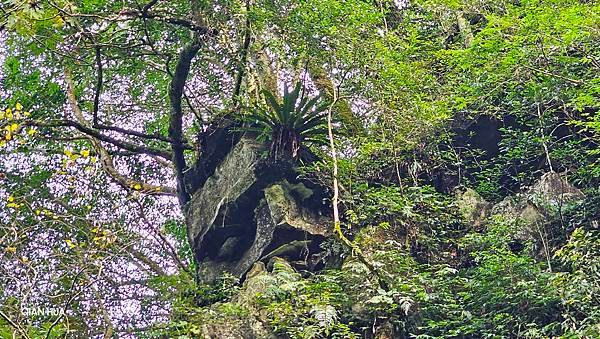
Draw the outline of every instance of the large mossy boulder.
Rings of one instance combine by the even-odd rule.
[[[321,196],[314,191],[320,189],[298,180],[293,166],[274,164],[266,157],[267,146],[251,138],[242,137],[216,168],[213,175],[208,178],[202,187],[195,192],[186,208],[186,218],[189,240],[198,264],[198,278],[202,283],[213,283],[221,274],[228,273],[241,278],[252,266],[255,262],[277,256],[281,256],[293,261],[305,261],[305,267],[315,267],[311,261],[314,253],[320,250],[319,244],[329,235],[329,219],[309,206],[315,206],[314,200]]]

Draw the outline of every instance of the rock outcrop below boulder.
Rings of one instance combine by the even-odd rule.
[[[546,233],[543,225],[559,215],[566,206],[583,200],[585,196],[581,191],[567,181],[564,175],[554,172],[549,172],[544,175],[530,187],[522,192],[505,198],[500,202],[494,205],[486,201],[472,188],[458,193],[456,199],[459,210],[464,220],[468,222],[472,227],[477,228],[484,224],[490,216],[498,217],[514,225],[513,234],[516,241],[548,241],[540,238]]]
[[[584,195],[581,191],[567,181],[564,175],[554,172],[550,172],[543,175],[534,185],[524,192],[506,198],[492,207],[492,214],[501,216],[509,220],[513,220],[519,229],[516,230],[517,237],[523,240],[531,239],[535,239],[540,231],[531,227],[536,226],[547,221],[568,204],[583,200]]]
[[[463,219],[475,227],[480,226],[489,217],[494,215],[526,225],[548,221],[550,217],[568,204],[575,203],[584,199],[584,194],[578,189],[567,181],[563,174],[551,172],[545,174],[529,188],[522,192],[507,197],[495,205],[488,202],[484,199],[474,190],[469,188],[462,192],[457,193],[456,199],[458,207]]]
[[[314,266],[310,256],[318,251],[320,243],[329,235],[329,218],[322,216],[317,212],[304,207],[314,196],[315,187],[310,188],[304,183],[298,180],[290,167],[271,165],[266,157],[267,147],[253,139],[243,136],[218,166],[212,176],[208,178],[202,188],[196,191],[187,207],[186,220],[188,227],[188,236],[198,263],[198,277],[201,282],[210,283],[214,281],[225,272],[241,278],[258,260],[279,256],[293,260],[306,262],[306,267]]]
[[[257,301],[257,298],[272,300],[281,295],[292,291],[301,284],[301,275],[284,259],[274,256],[270,261],[271,271],[267,270],[265,265],[261,262],[256,262],[249,271],[246,279],[238,294],[228,302],[213,304],[208,311],[216,319],[205,322],[202,326],[202,337],[218,339],[225,338],[232,339],[279,338],[273,331],[268,322],[268,315]],[[222,311],[232,309],[241,311],[239,316],[228,315]]]

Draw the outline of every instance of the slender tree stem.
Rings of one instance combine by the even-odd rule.
[[[349,247],[360,262],[364,264],[367,268],[376,278],[379,285],[383,290],[388,291],[389,287],[381,275],[373,265],[366,258],[359,247],[347,238],[343,233],[341,227],[341,223],[339,215],[339,191],[338,172],[337,153],[333,131],[333,119],[332,117],[334,108],[339,98],[338,90],[336,87],[333,92],[333,100],[328,110],[327,120],[328,130],[328,136],[332,160],[333,192],[332,203],[334,223],[334,235],[345,245]]]

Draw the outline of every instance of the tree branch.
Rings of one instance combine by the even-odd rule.
[[[75,121],[64,119],[62,120],[53,120],[45,121],[27,120],[23,122],[23,126],[54,127],[72,127],[85,134],[101,141],[107,142],[125,150],[140,154],[146,154],[158,156],[171,161],[172,156],[171,152],[161,149],[139,145],[126,141],[117,139],[100,133],[99,131],[81,124]]]
[[[93,118],[92,123],[94,127],[98,125],[99,98],[102,90],[103,82],[103,70],[101,58],[101,52],[100,47],[96,45],[95,48],[95,53],[97,69],[97,82],[94,96],[93,113]]]
[[[332,101],[329,107],[327,117],[327,128],[329,144],[332,158],[332,185],[333,191],[332,204],[334,224],[334,235],[355,254],[360,262],[365,265],[370,272],[374,274],[380,287],[385,291],[389,291],[389,288],[385,280],[381,274],[372,263],[369,262],[359,247],[347,238],[343,233],[341,227],[341,223],[339,215],[339,195],[338,168],[337,154],[334,137],[332,113],[339,99],[338,90],[334,85],[332,95]]]
[[[23,336],[23,338],[29,338],[29,337],[25,331],[17,324],[8,317],[5,313],[0,310],[0,317],[1,317],[6,320],[9,324]]]
[[[175,193],[171,188],[147,184],[135,181],[127,178],[117,171],[114,165],[112,158],[106,149],[102,145],[99,140],[103,140],[99,137],[96,137],[88,133],[83,132],[88,135],[88,136],[96,151],[99,153],[103,168],[109,175],[125,188],[128,189],[134,188],[148,194],[160,194],[171,195]],[[63,121],[68,123],[68,125],[81,130],[96,132],[98,136],[103,136],[94,130],[88,127],[89,123],[85,119],[81,110],[78,105],[74,92],[74,86],[69,72],[65,69],[65,75],[67,86],[67,95],[74,114],[78,122],[67,120]]]
[[[187,28],[201,35],[209,32],[205,26],[198,25],[193,22],[184,19],[157,13],[151,13],[147,11],[140,11],[132,10],[130,11],[124,11],[120,12],[120,15],[125,16],[137,18],[143,18],[152,19],[163,22]]]
[[[156,140],[170,143],[171,141],[169,138],[159,134],[148,134],[136,131],[114,126],[110,126],[102,124],[95,126],[95,128],[103,130],[109,130],[124,134],[133,136],[145,139]],[[184,141],[184,145],[183,146],[187,149],[193,149],[193,147],[189,145],[188,141]]]
[[[192,59],[196,56],[201,46],[200,41],[196,35],[191,44],[187,46],[181,51],[169,89],[169,94],[171,109],[170,115],[169,136],[171,140],[172,154],[172,159],[175,168],[177,180],[179,203],[183,206],[189,201],[190,196],[186,189],[184,181],[184,172],[186,169],[186,164],[184,154],[182,124],[183,113],[182,108],[182,98],[186,81],[190,71]]]

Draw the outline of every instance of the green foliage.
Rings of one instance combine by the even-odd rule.
[[[343,199],[349,208],[346,212],[348,222],[353,226],[364,227],[368,225],[377,225],[389,234],[404,238],[405,243],[415,257],[420,261],[428,261],[447,260],[453,251],[452,241],[464,232],[464,227],[461,223],[457,208],[452,199],[437,192],[431,186],[419,187],[409,187],[403,190],[396,186],[380,186],[372,187],[362,184],[354,186],[352,195]]]
[[[600,233],[596,230],[586,230],[582,228],[577,228],[572,233],[566,245],[555,253],[555,257],[561,261],[567,271],[558,273],[552,280],[552,285],[561,297],[564,309],[562,325],[567,337],[600,337],[600,305],[598,298],[600,291],[600,256]]]
[[[195,263],[192,250],[190,244],[188,243],[187,236],[186,228],[184,224],[175,220],[171,219],[166,221],[163,226],[167,234],[171,235],[178,243],[177,250],[178,248],[178,255],[182,258],[187,259],[187,263],[189,263],[189,267],[192,272],[195,270]]]
[[[141,336],[150,338],[161,337],[196,338],[202,334],[202,324],[206,322],[214,322],[220,320],[226,320],[230,318],[243,318],[247,316],[247,310],[232,304],[225,303],[239,291],[238,280],[231,276],[224,275],[219,281],[212,285],[196,285],[188,274],[183,274],[154,278],[148,284],[155,289],[162,300],[170,302],[172,310],[168,321],[153,324],[152,330]],[[203,308],[213,304],[221,305],[215,310]]]
[[[357,272],[356,277],[352,278],[353,269],[347,265],[344,284],[351,299],[358,298],[369,304],[376,300],[379,306],[371,310],[373,316],[388,317],[406,337],[430,338],[435,337],[527,337],[552,336],[562,333],[560,329],[561,314],[560,299],[550,282],[554,276],[528,254],[512,252],[509,245],[511,239],[509,225],[500,220],[489,224],[487,229],[481,233],[468,233],[459,240],[462,262],[453,265],[448,263],[420,264],[411,259],[399,245],[389,241],[384,245],[376,241],[377,250],[370,260],[382,269],[392,282],[390,291],[383,293],[364,281],[365,272]]]
[[[289,269],[275,267],[273,272],[276,283],[264,293],[256,295],[257,301],[264,306],[271,326],[276,333],[296,338],[319,338],[323,337],[338,338],[358,338],[357,334],[351,330],[344,316],[344,311],[348,312],[347,298],[342,289],[339,281],[335,275],[324,275],[316,276],[311,279],[303,280],[296,273],[291,273]]]
[[[162,1],[56,0],[52,2],[11,0],[3,2],[0,30],[2,73],[0,88],[0,271],[5,279],[0,301],[4,306],[21,296],[68,305],[76,315],[69,323],[87,331],[75,335],[96,338],[109,323],[103,313],[108,312],[121,337],[130,329],[165,320],[141,337],[200,337],[204,325],[237,323],[260,315],[280,337],[355,337],[372,335],[378,326],[390,325],[400,337],[600,337],[598,216],[600,212],[600,152],[597,148],[600,131],[600,34],[600,5],[593,1],[559,0],[416,0],[399,7],[402,1],[324,0],[262,0],[245,3],[238,1]],[[343,124],[350,113],[360,126],[354,134],[336,133],[343,231],[360,247],[391,288],[382,290],[369,269],[332,240],[323,246],[344,265],[305,278],[282,264],[252,280],[261,286],[239,286],[236,276],[225,276],[216,285],[198,285],[188,273],[175,272],[182,257],[194,269],[192,248],[173,199],[114,185],[120,178],[173,186],[170,151],[179,147],[168,137],[171,120],[169,90],[181,49],[199,35],[202,47],[191,63],[182,104],[183,140],[187,161],[212,153],[203,141],[226,114],[254,102],[270,79],[276,84],[304,79],[282,95],[264,91],[265,106],[243,118],[244,128],[271,142],[271,156],[297,158],[303,146],[325,144],[326,101],[336,92],[340,102],[331,110]],[[528,252],[510,248],[515,236],[512,222],[499,219],[488,220],[475,231],[460,218],[451,195],[443,194],[460,185],[473,187],[489,201],[497,201],[524,188],[550,169],[568,174],[571,181],[587,190],[584,203],[549,214],[550,251],[560,248],[550,260],[556,273]],[[91,118],[98,89],[100,127],[90,121],[77,123],[66,97],[65,70],[73,74],[75,99],[86,119]],[[500,141],[488,148],[475,139],[495,131],[466,132],[481,116],[497,122]],[[48,319],[21,319],[15,306],[10,313],[34,338],[47,335]],[[331,154],[322,153],[322,161],[312,165],[318,185],[331,186]],[[120,304],[140,306],[138,319],[124,319]],[[131,146],[145,146],[164,150],[161,159]],[[0,318],[0,336],[12,336],[13,330]],[[65,335],[62,320],[49,336]],[[240,92],[231,97],[238,75]],[[330,209],[326,197],[319,213]],[[101,67],[104,87],[97,86]],[[111,158],[98,156],[101,146]],[[202,35],[195,25],[209,27]]]

